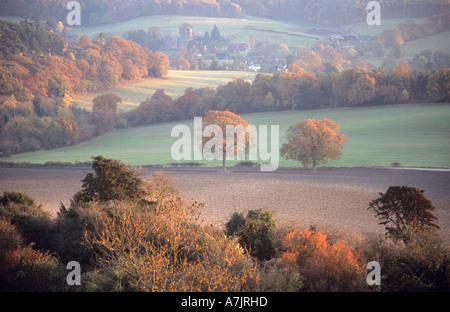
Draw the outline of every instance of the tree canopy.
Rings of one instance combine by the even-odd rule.
[[[82,190],[75,194],[72,201],[76,204],[88,203],[93,201],[97,201],[105,203],[116,200],[138,200],[143,199],[145,192],[143,186],[144,183],[139,174],[136,170],[130,169],[124,164],[116,160],[106,158],[102,156],[94,156],[92,166],[94,173],[88,173],[82,181]]]
[[[226,170],[226,164],[227,154],[238,155],[239,151],[248,151],[248,148],[251,141],[251,134],[249,129],[245,129],[249,124],[241,117],[229,111],[209,111],[202,120],[202,130],[205,131],[205,128],[209,129],[210,134],[209,138],[204,131],[202,149],[204,153],[213,154],[217,156],[216,159],[222,158],[222,169],[224,173]],[[232,138],[232,142],[226,139]],[[228,132],[230,131],[234,131],[234,133]]]
[[[283,144],[280,152],[284,158],[299,161],[301,162],[303,166],[308,166],[312,165],[314,171],[319,164],[326,164],[330,160],[337,160],[342,154],[341,150],[346,139],[345,135],[339,133],[339,125],[328,119],[324,118],[323,120],[308,119],[302,121],[298,121],[296,125],[290,126],[287,131],[287,143]]]
[[[424,191],[415,187],[403,186],[392,186],[384,193],[379,193],[380,197],[370,202],[368,209],[373,210],[381,225],[385,225],[386,235],[398,240],[399,239],[407,243],[419,234],[425,231],[433,230],[440,228],[434,223],[437,219],[433,213],[435,209],[431,201],[424,196]]]

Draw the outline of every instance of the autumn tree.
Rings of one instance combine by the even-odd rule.
[[[122,103],[122,99],[117,95],[112,93],[104,94],[98,96],[93,99],[93,103],[92,114],[90,115],[90,119],[91,123],[95,126],[95,131],[97,135],[102,134],[112,129],[116,126],[117,122],[117,111],[118,103]]]
[[[376,97],[376,82],[374,78],[370,76],[370,72],[363,68],[357,67],[345,71],[335,78],[333,84],[333,93],[339,104],[344,106],[348,103],[352,105],[358,105],[370,103]]]
[[[304,50],[303,52],[302,50],[300,57],[296,60],[296,64],[297,64],[303,69],[309,72],[319,72],[323,70],[324,68],[322,55],[318,52],[309,50]]]
[[[148,74],[151,77],[161,78],[163,76],[168,74],[169,65],[169,61],[168,57],[164,54],[160,52],[153,53],[149,50],[147,49],[143,49],[146,54],[146,62],[147,66]]]
[[[357,79],[350,89],[348,93],[348,100],[351,105],[360,105],[369,102],[374,99],[376,94],[375,89],[375,79],[367,75],[363,75]]]
[[[288,66],[288,71],[293,73],[302,74],[305,72],[297,63],[293,63]]]
[[[217,87],[216,91],[218,98],[217,109],[223,111],[227,110],[235,113],[239,113],[248,112],[246,110],[249,105],[245,105],[246,103],[251,84],[244,79],[235,77],[234,79],[225,85],[221,85]]]
[[[253,111],[269,111],[274,109],[277,101],[279,97],[278,94],[278,89],[276,85],[272,75],[262,74],[258,73],[255,77],[248,94],[248,100]],[[266,98],[270,93],[270,95],[266,100]],[[262,102],[263,106],[260,106]]]
[[[450,102],[450,69],[442,69],[437,72],[431,75],[428,81],[427,92],[431,98],[435,101],[440,102]]]
[[[355,252],[340,239],[331,244],[326,234],[313,230],[303,230],[295,228],[286,235],[282,242],[281,254],[279,265],[293,273],[297,272],[304,278],[302,290],[307,291],[359,291],[364,290],[367,285],[365,268],[361,264],[361,260]]]
[[[303,166],[308,166],[312,165],[314,171],[316,170],[316,166],[320,164],[326,164],[330,160],[337,160],[342,154],[341,150],[346,139],[345,135],[339,133],[339,125],[328,119],[324,118],[323,120],[308,119],[302,121],[298,121],[296,125],[290,126],[287,131],[287,143],[283,144],[280,153],[286,159],[296,160],[301,162]]]
[[[113,93],[109,93],[107,94],[103,94],[96,97],[92,100],[93,102],[93,112],[98,112],[113,113],[113,114],[117,113],[117,111],[118,103],[122,103],[122,99],[120,97]]]
[[[17,101],[14,95],[10,95],[4,102],[3,105],[10,108],[13,112],[13,118],[17,117],[16,116],[16,109]]]
[[[191,108],[200,100],[200,96],[199,95],[194,89],[195,88],[190,87],[190,88],[185,89],[184,94],[174,101],[174,106],[177,112],[178,117],[179,119],[184,118],[191,118],[195,117],[189,112],[191,112]]]
[[[82,181],[82,190],[74,195],[73,200],[74,204],[88,203],[93,201],[97,201],[106,203],[111,201],[118,200],[122,201],[129,200],[141,200],[146,194],[143,187],[144,182],[140,176],[138,171],[129,168],[124,164],[116,160],[106,158],[102,156],[96,156],[93,159],[92,167],[95,173],[88,173]]]
[[[381,225],[385,225],[386,235],[397,240],[402,240],[406,243],[410,242],[417,235],[426,231],[432,231],[439,228],[435,223],[437,219],[433,213],[435,209],[431,201],[424,196],[424,191],[415,187],[403,186],[392,186],[384,193],[379,193],[380,197],[370,202],[368,209],[373,210]]]
[[[279,79],[277,85],[277,92],[280,97],[280,104],[282,109],[289,109],[293,110],[299,107],[302,95],[301,90],[302,92],[301,84],[302,86],[302,77],[300,74],[289,72],[284,72],[279,75]]]
[[[205,154],[213,157],[209,158],[222,159],[222,171],[226,173],[226,159],[239,155],[238,158],[242,158],[242,153],[248,152],[251,142],[251,132],[249,128],[249,124],[241,117],[229,111],[209,111],[202,119],[203,140],[202,149]]]
[[[274,218],[271,212],[260,210],[249,210],[245,218],[242,214],[235,212],[225,226],[227,236],[235,236],[239,237],[239,243],[248,250],[251,255],[256,257],[261,261],[269,259],[273,254],[274,249],[273,238],[273,230],[275,229],[276,223]]]

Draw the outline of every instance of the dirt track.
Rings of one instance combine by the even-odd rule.
[[[313,224],[324,224],[344,230],[352,230],[362,232],[384,232],[383,227],[379,225],[372,212],[366,209],[370,201],[378,197],[378,192],[385,192],[390,185],[404,185],[415,186],[425,190],[425,196],[432,200],[436,208],[435,215],[439,218],[438,224],[446,241],[450,241],[450,172],[442,172],[369,168],[321,168],[315,173],[307,169],[280,169],[275,172],[263,173],[256,170],[239,170],[223,174],[213,169],[204,169],[165,169],[168,175],[172,177],[188,202],[192,199],[207,203],[202,213],[206,222],[222,225],[234,211],[245,212],[252,209],[262,208],[273,211],[279,225],[289,225],[296,224],[306,226]],[[85,168],[0,168],[0,191],[9,190],[21,190],[31,195],[46,209],[54,213],[58,210],[60,202],[67,204],[74,193],[81,189],[81,181],[90,169]],[[151,169],[146,169],[147,174],[151,173]]]

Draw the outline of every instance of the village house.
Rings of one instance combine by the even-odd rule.
[[[341,44],[345,44],[351,42],[356,41],[357,37],[357,35],[353,33],[349,33],[351,34],[334,35],[330,37],[330,39],[331,43],[335,46],[340,46]]]

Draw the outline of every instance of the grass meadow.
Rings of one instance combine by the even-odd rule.
[[[415,105],[414,104],[355,108],[328,109],[305,111],[295,111],[251,114],[241,115],[252,125],[280,125],[280,145],[284,143],[287,128],[298,120],[310,118],[322,119],[327,118],[337,122],[340,126],[341,133],[345,134],[347,139],[344,145],[343,154],[340,160],[331,162],[326,166],[346,167],[369,166],[388,166],[397,161],[404,166],[421,167],[450,167],[450,105],[428,104]],[[42,164],[48,161],[61,161],[65,162],[88,161],[92,156],[99,155],[120,160],[128,164],[138,165],[165,164],[174,162],[171,156],[171,146],[178,138],[171,138],[171,129],[178,124],[187,124],[193,132],[193,120],[184,121],[115,130],[97,138],[72,147],[21,154],[4,159],[4,161],[29,162]],[[280,160],[280,166],[300,166],[299,162]],[[201,160],[209,165],[220,165],[220,161],[209,161]],[[227,161],[230,166],[238,161]]]
[[[79,36],[84,35],[91,38],[95,38],[99,33],[103,33],[108,36],[125,36],[128,31],[132,31],[140,29],[145,30],[152,26],[157,26],[161,29],[161,33],[163,37],[178,36],[178,28],[185,22],[192,24],[196,36],[203,36],[207,30],[210,33],[215,24],[219,28],[221,35],[234,42],[248,42],[251,35],[259,42],[283,43],[291,47],[295,47],[299,45],[307,46],[311,46],[319,40],[326,37],[307,34],[307,30],[311,28],[323,27],[316,24],[300,21],[284,21],[274,20],[250,16],[243,18],[225,18],[194,16],[166,15],[154,15],[106,25],[73,27],[73,32]]]
[[[170,96],[175,99],[182,95],[187,88],[192,87],[194,88],[209,87],[215,88],[220,85],[224,85],[231,81],[234,77],[239,77],[252,82],[257,73],[253,72],[229,71],[188,71],[170,70],[168,75],[162,78],[152,78],[144,79],[138,82],[125,85],[121,85],[113,88],[75,96],[73,104],[91,111],[93,103],[92,99],[99,95],[107,93],[114,93],[123,99],[118,108],[125,111],[134,109],[147,98],[152,96],[157,89],[163,89]]]

